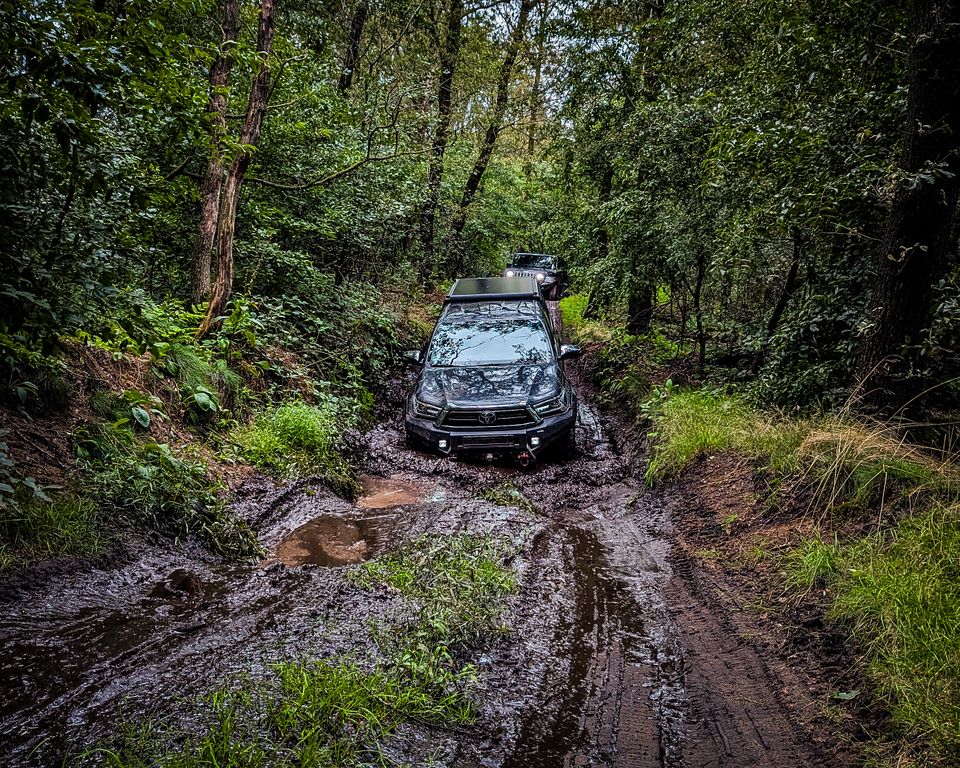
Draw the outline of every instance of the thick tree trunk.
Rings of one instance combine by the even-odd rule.
[[[649,333],[651,326],[654,308],[654,292],[652,286],[648,283],[644,282],[634,285],[628,299],[628,315],[626,329],[630,335],[643,335]]]
[[[421,282],[428,279],[434,268],[434,242],[435,224],[451,117],[452,88],[459,58],[464,7],[463,0],[449,0],[446,31],[440,54],[440,71],[437,102],[437,123],[431,150],[426,199],[421,213],[420,238],[424,254],[420,271]]]
[[[367,0],[360,0],[352,18],[347,49],[338,84],[338,90],[341,94],[345,94],[353,84],[360,59],[361,47],[363,34],[370,10]]]
[[[224,0],[222,19],[222,40],[219,54],[211,66],[209,81],[210,85],[208,107],[212,138],[212,147],[207,169],[201,189],[201,209],[198,235],[195,243],[192,276],[191,301],[199,305],[209,297],[211,289],[211,258],[224,174],[222,143],[226,131],[227,97],[226,91],[233,62],[233,52],[238,35],[239,21],[239,0]]]
[[[930,321],[934,286],[948,272],[954,240],[960,176],[960,4],[957,0],[914,0],[912,14],[912,45],[909,63],[909,86],[904,149],[900,165],[904,176],[898,185],[879,255],[879,268],[868,315],[872,330],[862,343],[856,366],[857,377],[863,384],[867,405],[887,411],[901,407],[919,393],[922,383],[914,369],[920,361],[917,347]]]
[[[466,220],[468,209],[475,198],[492,155],[498,137],[503,127],[503,122],[509,102],[509,87],[517,57],[525,39],[527,21],[535,0],[521,0],[516,24],[498,77],[495,102],[490,119],[478,157],[465,185],[459,206],[451,222],[450,238],[453,252],[456,253],[453,274],[457,275],[462,267],[463,254],[460,239]]]
[[[275,28],[275,11],[274,0],[262,0],[258,32],[258,51],[261,58],[261,65],[252,85],[240,141],[242,148],[232,164],[223,187],[216,230],[217,252],[217,273],[206,315],[197,333],[197,338],[202,338],[219,326],[221,317],[231,296],[234,270],[233,251],[237,209],[243,178],[251,160],[250,148],[255,147],[261,135],[270,91],[270,59]]]

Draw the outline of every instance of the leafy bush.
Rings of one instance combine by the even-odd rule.
[[[341,400],[329,399],[318,405],[309,405],[299,402],[286,403],[256,416],[251,424],[239,427],[231,433],[231,439],[239,446],[241,454],[245,459],[258,466],[284,476],[294,474],[317,473],[337,492],[349,496],[355,495],[359,490],[354,471],[335,449],[335,443],[346,428],[350,426],[350,417],[342,412]]]
[[[101,423],[79,429],[74,436],[78,462],[83,472],[83,492],[103,507],[119,515],[127,524],[146,525],[163,534],[177,539],[194,534],[214,551],[227,557],[244,558],[258,554],[261,550],[255,535],[246,524],[228,512],[221,497],[222,488],[210,482],[205,463],[175,455],[168,445],[137,439],[124,420],[111,423]]]
[[[0,333],[0,402],[23,408],[29,411],[41,411],[48,408],[61,409],[66,405],[72,390],[65,363],[59,358],[44,354],[27,346],[24,339]]]

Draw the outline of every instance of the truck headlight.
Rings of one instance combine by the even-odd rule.
[[[547,416],[565,412],[569,407],[565,393],[562,392],[560,395],[540,403],[534,405],[535,409],[540,416]]]
[[[509,269],[505,272],[506,277],[511,277],[515,276],[515,272],[513,270]]]
[[[439,415],[442,409],[438,406],[425,402],[415,397],[414,400],[414,411],[415,415],[425,418],[434,419]]]
[[[536,278],[537,282],[543,282],[545,278],[545,274],[541,272],[536,273]]]

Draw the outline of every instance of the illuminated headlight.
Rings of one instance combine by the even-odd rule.
[[[543,273],[538,273],[537,272],[536,277],[537,282],[543,282],[545,278],[545,274]]]
[[[515,276],[515,272],[512,270],[508,269],[505,274],[506,274],[507,277],[511,277]]]
[[[565,394],[562,393],[556,397],[535,405],[534,408],[540,416],[552,415],[565,412],[569,406]]]
[[[441,411],[440,407],[423,401],[418,398],[414,398],[414,413],[418,416],[426,418],[433,419],[437,417]]]

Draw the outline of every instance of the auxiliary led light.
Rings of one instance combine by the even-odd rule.
[[[443,439],[442,439],[438,441],[438,447],[445,450],[446,449],[448,445],[447,440]]]
[[[530,446],[535,447],[539,446],[540,442],[540,438],[535,436],[530,438]]]

